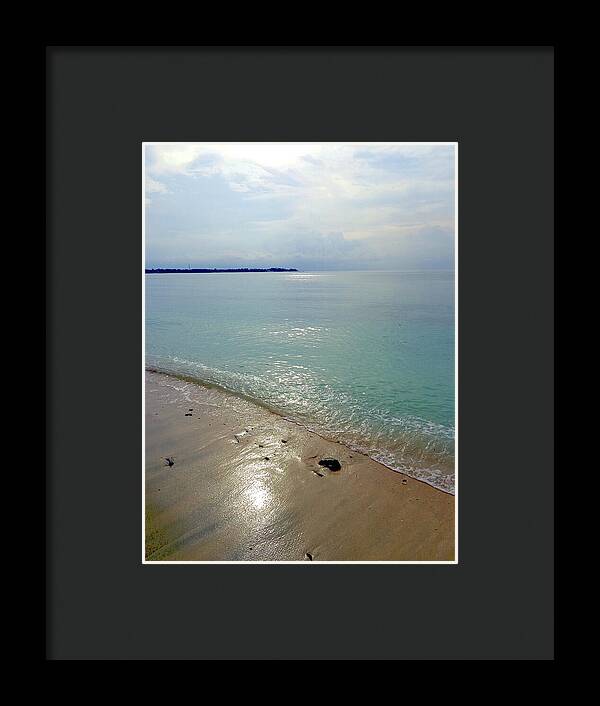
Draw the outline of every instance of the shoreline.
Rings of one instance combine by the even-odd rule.
[[[323,437],[301,425],[236,394],[213,385],[208,386],[150,369],[145,371],[146,409],[146,456],[145,483],[146,561],[454,561],[454,496],[416,478],[412,478],[338,442]],[[341,470],[333,472],[317,463],[326,456],[340,460]],[[173,465],[168,467],[165,458],[173,458]]]
[[[339,439],[333,438],[326,433],[318,431],[303,422],[295,420],[264,402],[242,392],[231,390],[223,385],[200,378],[183,372],[179,372],[163,369],[155,365],[145,365],[145,372],[165,376],[209,390],[214,390],[226,395],[241,399],[262,409],[286,421],[296,425],[308,433],[316,435],[325,441],[338,444],[355,453],[363,456],[391,471],[410,478],[415,481],[426,484],[441,492],[455,496],[454,484],[451,491],[426,480],[400,469],[368,454],[358,447]]]

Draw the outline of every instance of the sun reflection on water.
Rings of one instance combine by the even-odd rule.
[[[269,502],[271,495],[270,491],[265,486],[260,483],[257,483],[246,490],[246,495],[255,509],[260,510],[264,508]]]
[[[249,509],[261,510],[268,506],[272,499],[272,493],[269,484],[269,475],[265,470],[265,461],[256,461],[246,466],[248,483],[243,492]]]

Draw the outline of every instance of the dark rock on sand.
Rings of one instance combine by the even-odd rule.
[[[310,561],[314,560],[313,559],[313,555],[312,554],[307,552],[305,555],[305,559],[306,558]]]
[[[166,457],[165,460],[165,465],[172,467],[174,464],[174,458],[172,457]]]
[[[340,463],[337,459],[329,458],[321,459],[318,463],[319,465],[327,468],[333,471],[338,471],[342,468]]]

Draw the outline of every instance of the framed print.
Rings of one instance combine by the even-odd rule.
[[[554,660],[554,175],[555,47],[126,47],[46,46],[47,432],[46,509],[46,658],[50,660]]]

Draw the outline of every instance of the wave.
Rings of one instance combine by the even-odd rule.
[[[319,386],[305,386],[295,394],[280,384],[253,374],[228,371],[176,357],[166,360],[147,355],[146,370],[167,375],[186,382],[223,392],[256,405],[330,441],[337,442],[358,453],[362,453],[392,470],[403,473],[449,494],[455,494],[454,453],[454,428],[412,416],[393,416],[382,410],[363,407],[349,394]]]

